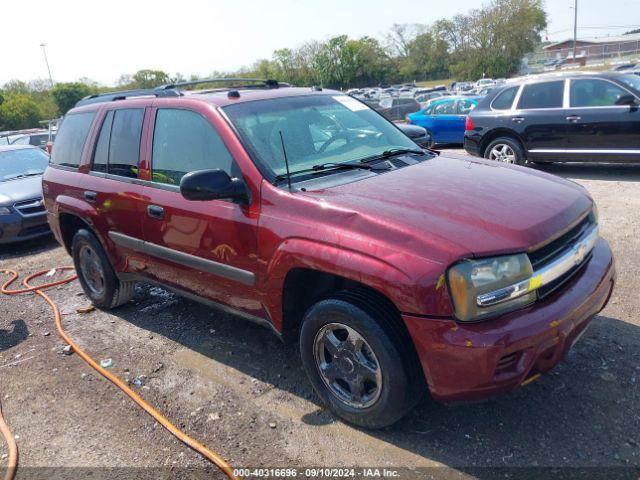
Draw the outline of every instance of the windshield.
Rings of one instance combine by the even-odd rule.
[[[629,75],[622,75],[618,77],[620,81],[631,87],[637,91],[640,92],[640,76],[631,74]]]
[[[40,148],[26,148],[16,150],[0,151],[0,181],[6,181],[17,178],[21,178],[25,176],[40,175],[44,172],[48,164],[49,158]]]
[[[353,162],[382,153],[391,149],[417,149],[417,145],[395,127],[368,106],[350,97],[342,95],[313,95],[309,96],[290,97],[235,104],[224,108],[225,113],[237,129],[242,140],[253,153],[260,164],[269,170],[274,177],[286,173],[282,143],[284,143],[291,173],[321,164]]]

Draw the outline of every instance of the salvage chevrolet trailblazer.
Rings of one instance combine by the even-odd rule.
[[[131,299],[135,281],[151,282],[270,326],[284,341],[299,341],[302,362],[318,396],[343,420],[375,429],[392,424],[408,412],[428,389],[434,399],[445,402],[479,399],[524,385],[555,366],[610,298],[614,282],[614,263],[608,243],[598,235],[598,213],[587,191],[575,183],[522,167],[422,150],[390,122],[358,100],[334,91],[236,79],[232,87],[209,82],[169,85],[150,90],[110,93],[86,98],[67,114],[59,131],[42,185],[51,229],[73,258],[83,289],[98,308],[115,308]]]

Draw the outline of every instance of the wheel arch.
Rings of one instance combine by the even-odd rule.
[[[490,143],[496,139],[502,137],[508,137],[513,139],[519,142],[525,155],[525,158],[528,159],[527,151],[525,147],[525,143],[521,135],[519,135],[516,131],[506,128],[497,128],[485,134],[480,143],[480,153],[483,158],[485,156],[485,152]]]

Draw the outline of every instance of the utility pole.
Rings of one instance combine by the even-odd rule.
[[[54,85],[50,69],[46,52],[46,44],[44,43],[39,44],[42,48],[46,65],[49,77],[51,87],[55,86]]]
[[[575,0],[574,13],[574,29],[573,50],[573,63],[575,64],[576,60],[577,38],[577,30],[578,8],[578,0]]]

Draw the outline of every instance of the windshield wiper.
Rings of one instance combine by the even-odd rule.
[[[370,170],[374,169],[374,166],[358,164],[348,163],[325,163],[321,164],[315,165],[310,168],[304,169],[299,170],[290,172],[289,176],[293,176],[306,173],[316,173],[325,171],[329,171],[347,169],[353,170],[354,169],[366,170]],[[288,175],[286,173],[275,176],[276,181],[283,180],[287,179]]]
[[[410,153],[423,155],[427,154],[422,150],[413,148],[391,148],[393,149],[386,150],[379,154],[371,156],[366,157],[359,160],[362,163],[368,163],[376,160],[390,158],[397,155],[406,154]]]

